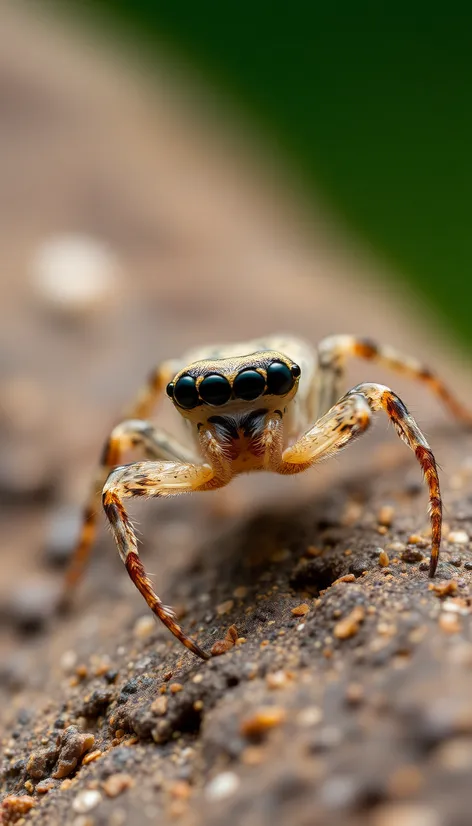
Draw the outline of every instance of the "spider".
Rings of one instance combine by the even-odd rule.
[[[385,410],[400,438],[413,450],[423,472],[429,492],[432,539],[429,574],[433,578],[438,562],[441,538],[442,506],[436,460],[421,430],[399,397],[388,387],[373,383],[361,383],[341,396],[341,387],[347,358],[352,356],[373,361],[422,381],[438,396],[455,416],[470,425],[472,417],[428,368],[390,348],[350,335],[337,335],[323,339],[316,349],[301,340],[287,336],[276,336],[235,345],[218,346],[192,351],[178,361],[167,361],[153,371],[126,420],[115,427],[105,443],[98,478],[84,511],[82,529],[66,576],[64,596],[67,601],[87,562],[96,531],[97,489],[102,489],[102,503],[122,560],[130,577],[154,613],[189,650],[206,661],[210,656],[177,624],[174,612],[159,600],[139,556],[136,536],[123,502],[129,497],[160,497],[194,491],[209,491],[227,485],[235,474],[264,470],[282,474],[296,474],[341,450],[368,429],[374,413]],[[192,452],[148,420],[156,402],[164,392],[190,429],[195,447]],[[119,466],[125,450],[141,447],[148,460]]]

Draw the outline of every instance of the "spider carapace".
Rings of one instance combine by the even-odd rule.
[[[97,491],[101,491],[103,505],[122,559],[131,578],[153,612],[188,649],[205,660],[210,656],[178,626],[173,611],[157,597],[139,557],[136,536],[124,505],[125,499],[138,496],[159,497],[194,491],[208,491],[227,485],[234,475],[259,469],[287,475],[297,473],[336,453],[368,429],[374,413],[384,410],[401,439],[413,450],[422,470],[429,493],[432,540],[429,575],[434,577],[441,543],[442,506],[436,461],[426,439],[400,398],[386,386],[363,382],[343,395],[341,390],[347,358],[352,356],[378,363],[422,381],[439,397],[456,417],[471,425],[472,416],[449,392],[441,381],[430,371],[415,360],[368,340],[349,335],[327,337],[315,348],[296,338],[282,336],[192,351],[178,361],[167,361],[154,370],[125,421],[115,427],[105,444],[99,474],[84,512],[83,528],[65,581],[65,599],[69,597],[86,563],[96,531]],[[193,450],[185,447],[148,420],[159,397],[165,395],[185,420],[193,438]],[[121,457],[131,448],[141,448],[147,460],[120,466]]]

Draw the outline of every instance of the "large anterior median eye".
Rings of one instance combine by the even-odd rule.
[[[276,395],[285,395],[292,389],[294,382],[294,377],[293,372],[288,366],[281,362],[274,362],[268,367],[267,374],[268,393]]]
[[[265,389],[265,379],[261,374],[254,370],[244,370],[236,376],[233,385],[234,393],[236,398],[248,401],[253,400],[262,395]]]
[[[206,377],[199,386],[199,391],[201,399],[206,403],[216,406],[224,405],[228,402],[231,396],[231,387],[227,379],[220,375],[214,374]]]
[[[178,405],[186,409],[192,409],[198,404],[199,399],[195,381],[191,376],[182,376],[177,382],[173,388],[173,396]]]

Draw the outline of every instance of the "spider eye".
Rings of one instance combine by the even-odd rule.
[[[198,404],[199,400],[197,391],[195,381],[191,376],[183,376],[178,380],[173,389],[173,397],[179,406],[186,409],[192,409]]]
[[[268,393],[276,395],[285,395],[291,390],[294,384],[293,368],[292,371],[288,366],[281,362],[274,362],[268,367],[267,374]]]
[[[239,399],[251,401],[263,394],[265,387],[265,379],[260,373],[254,370],[244,370],[236,376],[233,385],[235,396]]]
[[[166,394],[170,397],[168,398],[173,398],[174,384],[174,382],[169,382],[166,387]]]
[[[199,386],[199,393],[202,400],[210,405],[219,406],[226,404],[229,400],[231,396],[231,387],[227,379],[220,375],[215,374],[205,377]]]
[[[292,375],[296,378],[298,378],[301,374],[301,369],[296,363],[292,364],[291,369]]]

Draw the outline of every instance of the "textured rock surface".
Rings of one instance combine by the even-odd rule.
[[[462,826],[470,823],[470,773],[472,769],[472,656],[470,602],[472,562],[472,440],[454,426],[432,427],[437,408],[411,385],[363,366],[350,373],[352,383],[361,378],[391,382],[424,422],[441,466],[447,525],[435,589],[427,579],[428,535],[425,494],[414,457],[381,426],[335,462],[297,479],[244,478],[219,494],[135,506],[143,537],[143,556],[163,599],[177,607],[183,623],[209,651],[216,643],[227,652],[207,663],[198,662],[159,626],[146,623],[144,604],[129,582],[107,534],[101,539],[71,614],[59,619],[50,609],[74,532],[74,520],[106,432],[154,362],[207,339],[238,338],[284,327],[314,340],[334,330],[375,335],[440,365],[452,385],[461,385],[461,375],[432,336],[423,335],[386,290],[375,289],[322,225],[303,230],[279,185],[258,182],[248,160],[235,159],[221,140],[174,106],[168,96],[145,97],[129,77],[101,66],[78,46],[4,7],[0,27],[1,186],[0,225],[2,284],[0,447],[2,581],[0,585],[0,708],[2,820],[49,826],[142,826],[169,821],[187,824],[312,824]],[[45,239],[73,231],[109,244],[119,265],[119,285],[109,307],[67,320],[34,299],[29,282],[32,260]]]

